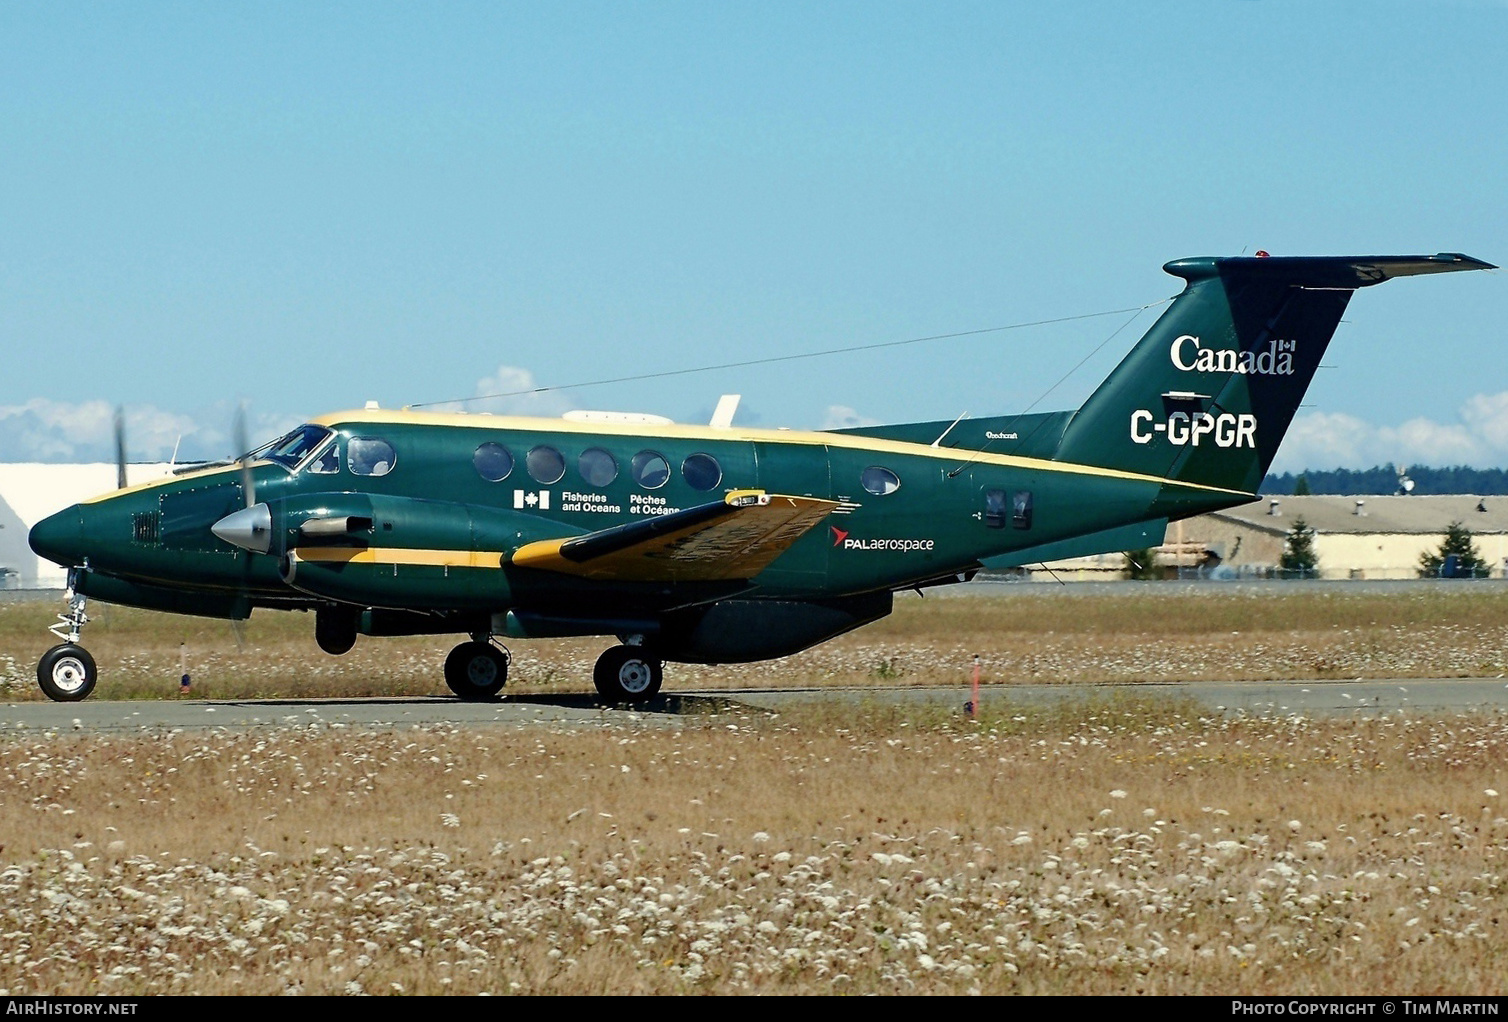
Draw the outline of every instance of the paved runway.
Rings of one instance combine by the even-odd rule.
[[[451,723],[463,726],[520,726],[538,724],[593,726],[663,726],[687,717],[747,709],[774,711],[803,702],[845,700],[857,706],[867,703],[935,703],[963,710],[971,692],[966,688],[877,687],[776,690],[731,690],[669,693],[638,709],[605,707],[589,695],[513,696],[496,703],[467,703],[439,697],[309,700],[210,701],[197,699],[152,701],[16,702],[0,706],[0,733],[87,731],[93,733],[189,728],[326,727],[388,727]],[[1047,705],[1126,698],[1193,702],[1209,713],[1258,715],[1371,716],[1400,713],[1419,717],[1508,710],[1508,677],[1486,679],[1429,679],[1374,681],[1216,682],[1080,685],[994,685],[981,688],[980,703],[985,710],[1007,706],[1027,711]]]

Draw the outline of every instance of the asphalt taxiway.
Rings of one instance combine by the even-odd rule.
[[[857,707],[876,704],[928,704],[951,707],[964,714],[973,692],[969,687],[863,686],[856,687],[767,690],[710,690],[667,693],[637,708],[606,706],[590,695],[509,695],[497,702],[467,703],[444,697],[219,701],[189,698],[150,701],[16,702],[0,705],[0,734],[77,731],[95,733],[202,728],[238,729],[289,727],[400,727],[413,725],[522,726],[537,724],[596,726],[667,725],[684,718],[743,711],[774,712],[806,702],[845,702]],[[1460,679],[1032,685],[1000,684],[980,687],[980,711],[1021,710],[1077,703],[1123,700],[1165,700],[1198,707],[1200,711],[1218,715],[1364,717],[1393,714],[1438,716],[1508,710],[1508,677]]]

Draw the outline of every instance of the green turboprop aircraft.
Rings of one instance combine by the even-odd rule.
[[[510,658],[496,637],[617,636],[593,669],[595,687],[607,702],[642,702],[660,691],[663,663],[744,663],[789,655],[889,614],[894,591],[965,581],[981,569],[1157,545],[1168,522],[1252,501],[1353,292],[1393,277],[1495,267],[1458,253],[1427,256],[1190,258],[1165,264],[1187,286],[1079,410],[815,432],[653,424],[612,416],[540,419],[370,409],[324,416],[231,463],[119,490],[68,508],[35,525],[29,540],[36,553],[69,568],[69,610],[52,629],[61,640],[38,663],[39,685],[52,700],[83,700],[97,684],[97,665],[79,642],[87,598],[171,612],[244,620],[256,608],[314,610],[316,643],[331,655],[345,653],[361,635],[465,634],[443,666],[446,683],[463,700],[495,699],[505,684]]]

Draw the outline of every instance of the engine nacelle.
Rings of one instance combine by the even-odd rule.
[[[371,494],[343,492],[303,495],[276,500],[267,505],[269,540],[266,552],[278,557],[282,577],[291,587],[315,596],[361,606],[434,611],[474,608],[479,600],[502,606],[510,603],[511,587],[504,566],[513,550],[528,542],[561,537],[564,530],[559,524],[521,512],[449,502]]]

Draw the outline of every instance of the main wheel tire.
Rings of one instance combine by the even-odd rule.
[[[459,645],[452,650],[445,661],[444,674],[447,685],[463,701],[485,701],[494,699],[505,686],[509,663],[508,655],[488,642],[471,641]]]
[[[52,700],[62,702],[71,702],[83,700],[93,691],[97,681],[97,667],[91,655],[81,646],[71,643],[63,643],[48,650],[39,661],[37,671],[38,682],[43,692]]]
[[[355,613],[341,609],[322,608],[316,611],[315,636],[317,644],[325,652],[332,655],[342,655],[352,649],[357,639],[357,619]]]
[[[594,668],[594,683],[599,694],[606,701],[616,703],[641,703],[652,699],[660,690],[663,679],[663,662],[651,656],[642,647],[622,645],[608,648],[599,658]]]

